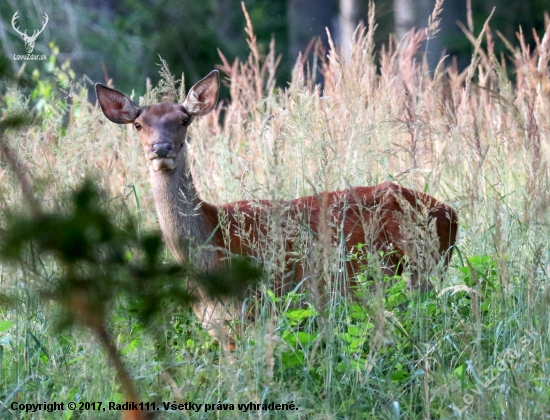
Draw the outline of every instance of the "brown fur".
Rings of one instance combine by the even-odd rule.
[[[399,262],[404,255],[408,255],[410,261],[414,261],[414,255],[409,255],[411,246],[403,225],[406,210],[410,213],[413,222],[419,222],[423,215],[426,216],[423,224],[427,228],[432,222],[435,226],[435,235],[438,239],[438,254],[435,261],[442,261],[446,267],[451,258],[458,230],[458,219],[456,211],[451,207],[423,193],[410,190],[391,183],[386,183],[373,187],[358,187],[348,190],[323,193],[319,196],[308,196],[286,202],[273,203],[265,200],[256,202],[242,201],[223,205],[219,208],[203,203],[205,218],[210,220],[210,226],[218,224],[218,211],[224,212],[227,216],[230,232],[230,243],[226,243],[220,230],[216,231],[212,242],[214,246],[230,250],[233,254],[248,255],[255,253],[248,244],[252,242],[259,242],[260,237],[268,235],[264,223],[273,205],[284,209],[282,220],[300,220],[304,228],[317,236],[322,232],[322,209],[323,203],[327,208],[327,219],[332,228],[330,233],[332,244],[337,240],[337,226],[342,228],[346,251],[351,252],[359,243],[368,245],[372,252],[382,250],[389,255],[385,265],[397,274],[401,274],[405,266]],[[360,270],[358,258],[347,263],[347,272],[350,279]],[[285,245],[288,256],[294,252],[294,242],[291,234]],[[295,279],[300,281],[303,270],[299,261],[295,268]],[[242,238],[243,232],[249,232],[245,242]],[[244,224],[237,221],[236,215],[241,215],[238,220],[244,220]],[[410,207],[404,211],[403,205]]]

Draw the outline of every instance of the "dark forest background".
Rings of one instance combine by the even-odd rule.
[[[248,51],[244,30],[245,22],[240,0],[217,0],[195,1],[169,0],[4,0],[0,5],[0,44],[4,53],[10,60],[16,72],[31,72],[44,66],[43,62],[26,62],[24,70],[22,61],[13,60],[13,54],[25,54],[24,44],[11,25],[12,15],[19,9],[19,24],[22,30],[40,28],[44,13],[49,15],[49,23],[37,40],[34,53],[50,55],[53,46],[58,47],[58,59],[62,62],[69,60],[77,76],[85,74],[95,82],[105,82],[109,77],[118,89],[144,94],[146,77],[157,82],[159,56],[166,60],[172,72],[179,76],[184,71],[188,87],[220,63],[218,49],[230,60],[247,57]],[[325,27],[329,28],[336,44],[345,49],[358,22],[367,20],[368,0],[244,0],[258,40],[265,52],[271,39],[275,40],[277,53],[281,55],[278,77],[278,86],[285,86],[299,52],[304,52],[311,39],[319,36],[326,45]],[[491,27],[517,46],[516,34],[520,28],[526,28],[526,39],[533,45],[536,41],[530,27],[541,33],[544,27],[545,14],[550,8],[549,0],[535,0],[516,2],[501,0],[445,0],[440,31],[427,47],[429,65],[432,70],[443,53],[455,57],[459,66],[467,65],[473,48],[460,28],[458,22],[478,33],[494,7]],[[387,43],[390,35],[399,41],[412,27],[425,28],[436,0],[375,0],[378,45]],[[505,43],[495,35],[495,51],[507,55]],[[472,20],[467,18],[470,7]]]

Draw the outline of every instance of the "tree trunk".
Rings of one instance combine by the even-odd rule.
[[[340,4],[339,27],[340,25],[339,43],[344,60],[349,60],[351,56],[353,34],[357,26],[360,13],[359,0],[340,0]]]
[[[398,41],[401,41],[407,33],[411,30],[415,23],[416,14],[415,5],[413,0],[394,0],[393,6],[394,18],[394,24],[395,34]]]

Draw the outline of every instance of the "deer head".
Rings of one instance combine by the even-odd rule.
[[[34,48],[36,39],[40,33],[42,33],[46,26],[49,20],[48,16],[45,12],[44,17],[44,22],[42,28],[39,30],[34,30],[32,35],[30,36],[27,35],[27,29],[22,33],[16,25],[16,23],[18,16],[18,11],[16,11],[12,19],[12,26],[15,31],[20,35],[25,43],[25,47],[28,54],[32,53]]]
[[[96,84],[96,90],[98,101],[105,116],[111,121],[118,124],[124,124],[133,123],[139,135],[147,160],[155,171],[172,172],[185,158],[185,138],[188,127],[195,117],[208,114],[215,106],[217,102],[219,83],[218,71],[214,70],[190,89],[184,103],[176,104],[164,102],[145,107],[139,107],[125,94],[100,84]]]

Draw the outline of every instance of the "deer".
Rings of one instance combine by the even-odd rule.
[[[160,102],[149,106],[139,107],[125,94],[100,84],[95,85],[99,105],[105,117],[115,124],[133,124],[141,142],[150,174],[150,183],[159,223],[166,244],[179,263],[190,263],[203,270],[218,270],[226,266],[228,255],[258,257],[259,253],[240,234],[244,230],[254,238],[269,236],[269,228],[265,221],[274,208],[284,209],[286,220],[297,220],[311,232],[329,231],[333,240],[336,234],[334,225],[339,227],[346,251],[350,252],[359,244],[369,244],[371,252],[383,255],[383,269],[389,274],[402,274],[406,264],[411,268],[411,283],[418,283],[418,272],[427,267],[429,259],[446,269],[451,259],[458,233],[458,214],[452,207],[426,194],[391,183],[369,186],[351,187],[345,190],[328,192],[281,202],[268,200],[238,201],[217,206],[201,200],[196,190],[187,157],[188,147],[186,136],[189,125],[198,117],[206,115],[214,109],[218,101],[219,81],[218,71],[214,70],[190,88],[183,103]],[[227,350],[235,350],[235,343],[227,323],[234,315],[228,312],[224,303],[210,298],[202,287],[197,285],[198,299],[192,308],[205,329]],[[294,282],[301,282],[306,273],[304,261],[299,260],[285,266],[286,277],[293,276]],[[351,285],[354,277],[362,268],[358,260],[346,261],[346,272]],[[432,254],[413,245],[418,239],[418,232],[433,243]],[[289,235],[285,246],[289,256],[295,248],[296,236]],[[269,287],[281,288],[281,278]],[[227,234],[223,234],[220,226],[225,224]]]

